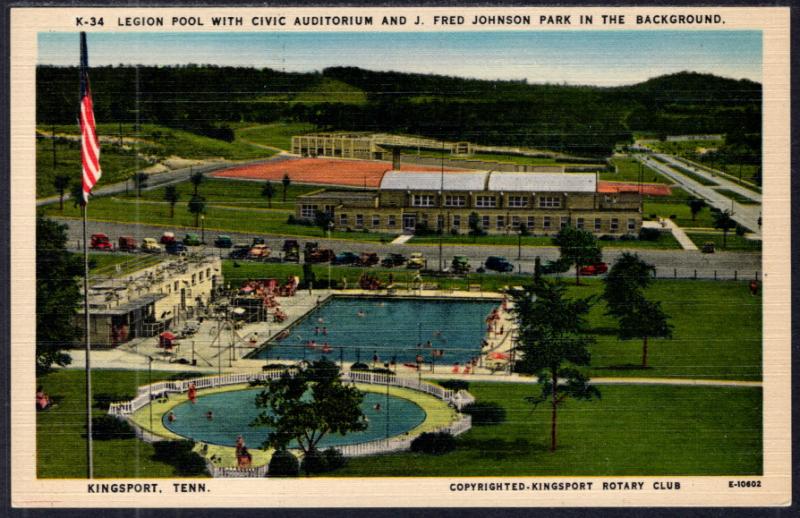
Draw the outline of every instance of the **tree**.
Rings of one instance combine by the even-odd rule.
[[[192,183],[194,190],[193,192],[194,196],[198,196],[199,187],[203,183],[204,179],[204,175],[200,172],[194,172],[190,177],[190,182]]]
[[[66,191],[69,187],[71,178],[69,175],[63,174],[58,174],[53,179],[53,185],[59,194],[60,211],[63,211],[64,206],[63,205],[64,196]]]
[[[83,194],[83,187],[81,182],[74,182],[70,189],[70,196],[73,201],[73,204],[76,208],[84,205]]]
[[[275,193],[275,189],[273,185],[270,181],[266,181],[262,186],[261,195],[268,199],[268,205],[271,209],[272,205],[272,199]]]
[[[471,212],[468,217],[469,234],[475,237],[484,235],[484,231],[481,225],[480,217],[477,212]]]
[[[132,176],[133,180],[137,190],[137,196],[141,196],[142,189],[147,187],[147,182],[149,177],[146,173],[138,172]]]
[[[688,203],[692,217],[692,221],[695,221],[697,215],[706,205],[705,200],[697,198],[689,198]]]
[[[190,213],[194,214],[195,218],[194,226],[197,227],[199,226],[199,216],[205,213],[206,209],[206,201],[204,197],[197,195],[193,195],[191,199],[188,203],[188,209]]]
[[[283,176],[282,182],[283,188],[283,202],[286,202],[287,192],[288,189],[291,184],[291,180],[288,174],[288,173]]]
[[[727,237],[727,233],[736,226],[736,222],[732,218],[729,210],[712,213],[714,228],[723,230],[723,248],[726,248]]]
[[[254,421],[253,426],[267,426],[271,428],[263,447],[283,450],[294,440],[305,454],[316,448],[322,438],[329,434],[343,434],[365,430],[367,425],[360,407],[364,396],[357,388],[343,384],[339,376],[339,367],[334,363],[324,358],[314,362],[305,369],[289,369],[278,379],[270,380],[265,389],[256,396],[256,407],[264,409]]]
[[[595,340],[583,334],[584,320],[593,302],[593,297],[571,300],[565,298],[565,287],[542,277],[539,281],[512,293],[515,304],[514,310],[519,330],[517,347],[521,357],[515,366],[517,372],[535,374],[538,378],[540,390],[538,395],[525,398],[536,407],[540,404],[549,404],[551,409],[551,451],[555,451],[557,444],[557,410],[568,398],[587,400],[601,396],[597,388],[589,384],[589,379],[577,367],[589,365],[591,357],[588,348]]]
[[[601,251],[596,238],[591,232],[575,228],[570,225],[566,225],[553,239],[555,245],[560,247],[560,257],[575,266],[576,276],[576,285],[580,284],[580,269],[585,266],[593,264],[600,261],[602,256]]]
[[[654,265],[646,262],[636,254],[625,252],[617,260],[610,269],[606,278],[603,295],[608,307],[608,314],[617,317],[624,315],[632,300],[642,296],[642,290],[649,286],[652,279],[652,273],[655,269]]]
[[[165,189],[164,196],[164,200],[170,204],[170,218],[174,218],[174,210],[175,206],[179,200],[180,196],[178,191],[175,185],[168,185]]]
[[[619,335],[620,339],[625,340],[637,338],[643,340],[642,368],[647,368],[648,338],[672,338],[672,327],[668,322],[669,316],[664,313],[659,302],[655,301],[649,301],[641,296],[633,299],[620,319]]]
[[[328,230],[333,219],[332,215],[326,211],[316,210],[314,214],[314,221],[316,226],[322,230],[323,237]]]
[[[36,223],[36,365],[37,376],[50,371],[53,365],[65,366],[71,364],[71,357],[62,351],[63,347],[79,339],[81,332],[75,321],[81,296],[77,280],[83,273],[83,266],[79,256],[69,253],[66,248],[67,241],[66,226],[38,216]]]

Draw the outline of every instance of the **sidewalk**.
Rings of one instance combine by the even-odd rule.
[[[660,230],[669,229],[675,238],[684,250],[694,251],[698,251],[698,247],[694,243],[688,236],[681,227],[679,227],[673,220],[661,218],[659,222],[647,221],[642,221],[642,227],[647,228],[654,228]]]

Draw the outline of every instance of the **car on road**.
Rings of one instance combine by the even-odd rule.
[[[214,246],[218,248],[232,248],[233,244],[232,240],[229,236],[225,235],[218,235],[214,242]]]
[[[451,265],[450,269],[452,273],[461,274],[468,273],[471,268],[468,258],[465,256],[454,256]]]
[[[129,252],[133,252],[137,250],[138,246],[136,240],[131,236],[120,236],[118,239],[118,250],[123,251]]]
[[[312,263],[320,263],[333,261],[335,257],[333,250],[320,248],[317,242],[306,242],[304,252],[305,262]]]
[[[407,258],[401,254],[397,253],[389,253],[381,262],[381,266],[385,267],[390,268],[397,266],[401,266],[407,262]]]
[[[176,240],[175,234],[172,232],[164,232],[161,237],[160,239],[160,243],[166,245],[170,243],[175,242]]]
[[[357,262],[359,258],[359,255],[349,251],[345,251],[338,254],[333,258],[332,264],[337,265],[351,265]]]
[[[411,253],[407,262],[406,267],[412,269],[421,269],[425,267],[426,261],[423,254],[419,252]]]
[[[185,255],[188,251],[185,245],[178,241],[174,241],[166,244],[166,252],[173,255]]]
[[[570,266],[570,262],[560,259],[555,261],[549,260],[545,262],[541,265],[541,274],[547,274],[562,273],[567,271]]]
[[[229,258],[234,259],[247,259],[248,255],[251,248],[250,245],[244,244],[237,244],[232,247],[232,249],[228,255]]]
[[[199,235],[192,233],[187,233],[182,241],[185,246],[200,246],[202,243]]]
[[[497,256],[488,256],[485,262],[485,269],[492,270],[500,272],[513,272],[514,267],[505,257]]]
[[[271,249],[265,244],[257,244],[251,247],[246,258],[254,260],[264,260],[268,258],[271,253]]]
[[[264,238],[257,237],[253,237],[252,240],[251,246],[262,245],[266,244],[266,242]]]
[[[604,274],[608,271],[608,267],[606,263],[602,262],[598,262],[593,264],[581,267],[579,270],[579,274],[583,276],[588,276]]]
[[[715,253],[715,243],[710,241],[704,243],[701,248],[701,252],[704,253]]]
[[[298,241],[293,239],[288,239],[284,241],[282,249],[284,253],[283,259],[284,261],[299,262],[299,257],[300,245]]]
[[[162,253],[162,247],[158,243],[155,238],[144,238],[142,243],[141,250],[147,253]]]
[[[357,266],[370,267],[379,263],[379,256],[375,253],[365,252],[361,253],[358,259],[355,264]]]
[[[102,233],[91,234],[90,241],[90,248],[95,250],[108,251],[113,251],[113,245],[106,234]]]

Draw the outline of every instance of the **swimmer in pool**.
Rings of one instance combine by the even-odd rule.
[[[358,310],[357,315],[359,317],[365,317],[365,312],[362,310]]]

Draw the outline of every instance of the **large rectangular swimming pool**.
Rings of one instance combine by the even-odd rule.
[[[449,299],[336,297],[330,299],[312,311],[292,327],[288,336],[279,341],[272,341],[253,356],[265,359],[317,359],[323,356],[335,361],[343,360],[349,362],[361,361],[371,363],[376,355],[380,363],[394,360],[398,363],[413,363],[420,353],[426,363],[431,361],[434,351],[443,351],[442,355],[435,358],[436,363],[449,364],[466,361],[479,355],[486,330],[486,317],[501,303],[496,300],[464,299]]]

